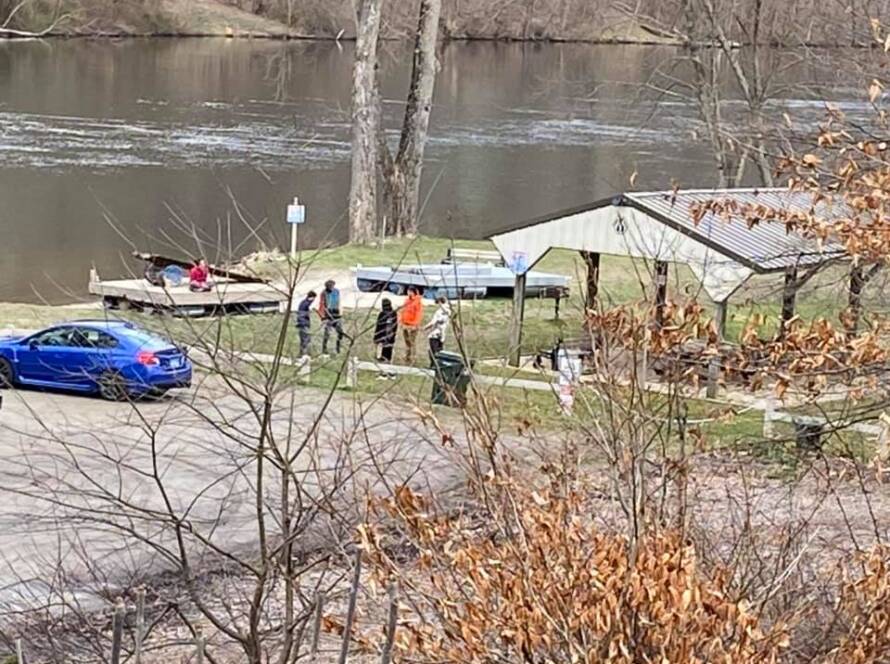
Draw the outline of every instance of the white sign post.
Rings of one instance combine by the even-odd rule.
[[[305,223],[305,206],[299,204],[299,199],[295,197],[293,203],[287,207],[286,221],[291,226],[291,242],[290,253],[291,257],[295,259],[297,254],[297,242],[299,225]]]

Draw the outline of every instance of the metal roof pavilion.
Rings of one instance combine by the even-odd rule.
[[[764,221],[749,228],[747,221],[739,217],[727,219],[709,212],[695,224],[690,208],[711,200],[732,200],[741,205],[755,205],[777,210],[807,212],[813,209],[814,199],[812,194],[777,188],[686,190],[620,194],[594,203],[558,212],[508,228],[489,237],[509,265],[518,266],[517,274],[531,267],[552,248],[566,248],[597,254],[620,255],[689,265],[713,301],[723,302],[754,273],[772,273],[813,266],[844,257],[844,248],[835,244],[820,246],[814,241],[788,231],[783,223]],[[815,206],[819,216],[832,216],[833,212],[825,202]]]

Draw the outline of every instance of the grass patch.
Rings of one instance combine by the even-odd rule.
[[[441,238],[420,237],[411,239],[393,239],[380,246],[349,245],[302,252],[300,259],[306,271],[347,270],[359,265],[383,265],[390,266],[441,261],[450,247],[491,251],[495,248],[489,241],[455,241]],[[535,266],[535,270],[566,275],[572,278],[570,297],[562,303],[560,321],[554,321],[552,301],[527,300],[524,334],[524,349],[534,349],[542,340],[547,343],[561,336],[571,337],[581,335],[584,306],[584,281],[586,277],[584,264],[577,252],[554,248]],[[730,340],[737,339],[751,316],[762,315],[766,321],[763,330],[765,337],[775,333],[780,315],[783,281],[781,274],[755,276],[732,297],[728,313],[727,336]],[[603,256],[600,278],[600,297],[604,307],[654,299],[651,265],[645,261],[616,256]],[[846,305],[847,272],[845,267],[837,266],[823,271],[806,284],[797,296],[797,312],[804,320],[823,316],[837,321],[837,315]],[[485,343],[487,339],[506,340],[505,325],[509,322],[511,301],[490,299],[472,303],[461,303],[468,329],[489,326],[492,330],[480,332],[475,340]],[[685,265],[672,265],[669,272],[668,297],[676,299],[696,298],[710,304],[698,281]],[[280,275],[285,264],[283,256],[274,261],[251,263],[250,268],[272,279]],[[878,305],[876,301],[866,293],[866,305]]]
[[[102,309],[85,304],[81,307],[77,307],[23,304],[15,303],[0,303],[0,330],[34,330],[68,320],[90,318],[103,318],[106,314]]]
[[[488,241],[454,240],[421,236],[416,238],[401,238],[387,239],[385,243],[376,245],[347,244],[319,249],[310,249],[299,252],[297,260],[302,270],[313,272],[329,270],[347,270],[358,265],[385,265],[390,266],[420,263],[441,262],[450,247],[478,250],[493,250],[493,245]],[[287,267],[287,260],[283,254],[258,255],[257,260],[248,261],[250,269],[258,275],[273,279],[278,278]]]
[[[283,320],[280,315],[187,319],[117,311],[114,316],[122,316],[188,344],[262,353],[274,353]],[[583,334],[583,263],[575,251],[552,250],[534,269],[572,276],[571,297],[563,303],[557,320],[551,300],[527,300],[522,350],[527,354],[551,347],[560,338],[577,338]],[[391,265],[442,260],[450,246],[482,250],[493,249],[489,242],[423,238],[390,240],[380,247],[348,245],[335,248],[303,252],[302,260],[309,273],[346,269],[359,265]],[[786,434],[787,441],[762,441],[762,414],[754,411],[735,413],[709,402],[689,400],[689,421],[707,420],[698,427],[708,449],[723,448],[746,451],[758,457],[787,464],[799,456],[793,448],[793,432]],[[503,298],[455,302],[466,351],[476,361],[479,374],[545,381],[545,377],[496,365],[481,364],[481,360],[505,357],[512,302]],[[566,420],[559,413],[554,395],[544,391],[491,387],[484,392],[500,412],[503,426],[512,427],[523,421],[551,430],[566,426]],[[600,291],[605,306],[630,302],[652,296],[651,274],[646,263],[619,257],[603,257]],[[736,338],[751,315],[762,314],[774,327],[780,311],[781,277],[756,277],[732,299],[727,336]],[[107,314],[95,308],[0,304],[0,328],[34,329],[72,318],[98,318]],[[844,306],[844,270],[828,270],[814,278],[798,296],[798,310],[802,317],[833,316]],[[357,388],[363,394],[386,395],[405,402],[428,403],[431,386],[429,378],[401,377],[395,381],[378,381],[373,374],[361,372]],[[372,339],[376,312],[372,310],[345,311],[344,327],[353,339],[352,353],[361,360],[374,360],[376,350]],[[830,451],[860,459],[870,458],[870,444],[860,435],[845,432],[832,437]],[[673,266],[669,275],[669,296],[688,296],[699,291],[698,282],[684,266]],[[317,362],[310,386],[328,389],[336,385],[341,364],[333,358],[322,364]],[[250,265],[256,272],[275,279],[287,265],[282,257],[272,257]],[[297,356],[297,336],[289,321],[285,355]],[[421,337],[416,366],[426,366],[425,338]],[[589,418],[605,417],[604,408],[595,405],[586,409]],[[316,353],[319,349],[321,331],[316,320],[313,328]],[[664,409],[653,395],[651,403],[654,416]],[[395,358],[400,362],[404,351],[400,338]],[[456,350],[453,333],[445,347]],[[428,305],[426,310],[428,319],[434,306]]]
[[[569,275],[572,279],[570,297],[562,303],[558,320],[551,300],[531,299],[527,301],[523,334],[523,352],[529,354],[552,346],[560,338],[577,338],[583,335],[584,305],[583,283],[585,276],[583,263],[576,252],[553,249],[534,269]],[[347,270],[358,265],[389,265],[439,261],[451,246],[470,249],[489,250],[494,247],[487,241],[451,241],[446,238],[391,239],[381,246],[350,245],[304,252],[300,259],[309,274],[333,270]],[[169,329],[173,336],[203,337],[217,333],[235,349],[268,352],[273,348],[280,320],[277,316],[229,317],[221,327],[215,320],[189,320],[127,314],[149,327]],[[455,302],[468,354],[475,359],[499,358],[506,354],[512,302],[504,298]],[[733,298],[729,313],[727,337],[736,339],[752,315],[762,314],[768,322],[763,334],[770,334],[779,319],[781,277],[756,277]],[[604,306],[640,301],[652,296],[651,274],[646,262],[608,256],[603,258],[600,293]],[[836,290],[843,285],[842,271],[830,270],[815,278],[798,297],[798,312],[805,318],[820,316],[835,317],[845,303]],[[65,319],[102,316],[96,310],[9,304],[0,306],[0,327],[32,329]],[[372,331],[376,312],[359,310],[345,313],[345,327],[356,340],[356,354],[363,359],[373,359]],[[669,276],[669,297],[688,296],[699,292],[698,282],[685,266],[673,266]],[[283,256],[252,262],[250,268],[263,276],[275,279],[286,266]],[[293,352],[294,339],[289,339],[288,353]]]

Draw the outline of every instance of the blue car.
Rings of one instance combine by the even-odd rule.
[[[108,400],[120,400],[148,395],[163,395],[168,389],[190,387],[192,378],[192,365],[186,354],[167,339],[125,321],[99,320],[79,320],[56,325],[25,337],[0,337],[0,387],[15,385],[60,389],[86,393],[96,393]]]

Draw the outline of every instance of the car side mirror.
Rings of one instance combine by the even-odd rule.
[[[30,341],[28,345],[30,350],[35,351],[39,349],[39,345],[38,345],[37,341],[33,340],[31,341]]]

